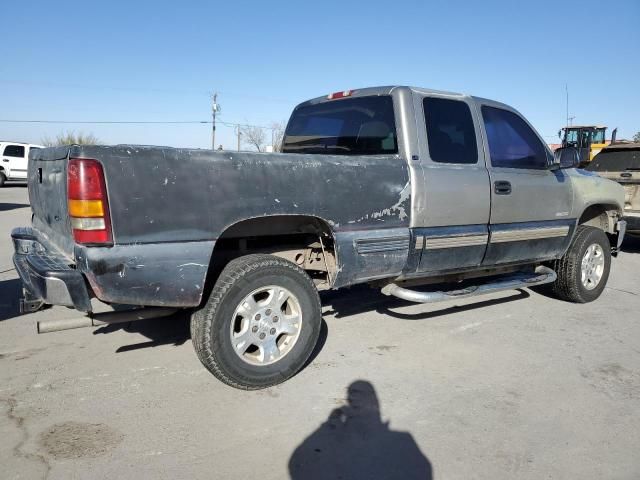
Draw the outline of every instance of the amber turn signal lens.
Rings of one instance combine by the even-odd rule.
[[[68,202],[69,215],[73,217],[100,217],[104,216],[104,212],[102,200],[83,200],[69,199]]]

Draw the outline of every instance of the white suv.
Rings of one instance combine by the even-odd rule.
[[[3,186],[6,180],[27,180],[27,175],[29,152],[34,149],[44,148],[43,146],[16,142],[9,142],[1,141],[0,146],[0,187]]]

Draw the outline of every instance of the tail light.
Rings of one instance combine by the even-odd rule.
[[[68,208],[74,239],[77,243],[95,245],[109,245],[113,243],[109,210],[105,180],[102,165],[95,159],[74,158],[69,160],[67,172],[67,188]]]

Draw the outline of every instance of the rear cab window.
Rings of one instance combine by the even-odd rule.
[[[305,105],[295,109],[289,122],[284,136],[282,152],[291,153],[346,155],[389,155],[398,153],[397,137],[393,101],[389,95],[379,96],[354,97],[329,101],[311,105]]]
[[[471,113],[469,106],[463,101],[432,97],[424,97],[423,104],[429,152],[432,161],[440,163],[467,164],[476,164],[478,160],[478,153],[475,130]]]
[[[4,150],[3,152],[3,156],[7,157],[11,157],[24,158],[25,154],[25,147],[21,145],[7,145]]]

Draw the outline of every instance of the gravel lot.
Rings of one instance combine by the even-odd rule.
[[[381,472],[392,471],[396,478],[477,479],[639,479],[640,475],[640,241],[629,241],[614,264],[608,288],[597,302],[585,305],[566,304],[526,290],[429,306],[392,301],[365,287],[324,295],[325,337],[309,366],[283,385],[257,392],[239,392],[218,382],[200,365],[191,346],[186,315],[110,327],[36,335],[35,322],[38,318],[66,318],[77,314],[60,306],[27,316],[17,316],[17,301],[21,287],[11,261],[12,250],[9,234],[12,227],[27,225],[30,217],[26,186],[17,184],[0,189],[0,461],[2,478],[135,478],[244,479],[256,474],[263,480],[293,478],[334,478],[332,472],[341,471],[345,478],[379,478]]]

